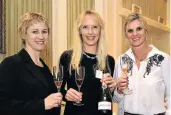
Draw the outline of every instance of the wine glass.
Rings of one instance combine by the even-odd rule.
[[[122,74],[128,77],[129,80],[130,75],[129,77],[128,70],[128,64],[126,62],[122,61],[121,60],[122,64],[121,62],[121,68]],[[128,86],[127,88],[123,90],[123,93],[126,95],[128,95],[132,93],[132,89],[131,91]]]
[[[63,66],[61,65],[60,64],[57,72],[57,68],[55,65],[53,68],[53,76],[55,84],[57,88],[57,90],[59,93],[62,85],[63,79]],[[60,104],[59,106],[64,106],[64,104]]]
[[[78,88],[79,93],[81,88],[81,87],[83,83],[85,75],[85,67],[83,66],[78,66],[78,67],[75,71],[75,81]],[[77,106],[81,106],[85,104],[81,103],[81,101],[77,101],[73,104]]]

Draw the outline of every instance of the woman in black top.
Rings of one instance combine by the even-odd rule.
[[[53,80],[52,74],[47,66],[40,57],[40,52],[44,49],[48,39],[49,33],[49,28],[48,23],[44,16],[40,14],[36,13],[26,13],[21,19],[21,23],[19,27],[19,32],[22,38],[24,47],[18,54],[8,57],[1,62],[0,67],[0,115],[60,115],[60,109],[58,106],[62,100],[62,96],[60,93],[56,93],[57,91],[56,87]]]
[[[100,115],[99,111],[98,110],[98,103],[100,100],[101,84],[100,79],[96,78],[95,75],[94,68],[93,70],[94,65],[98,65],[99,67],[103,69],[107,68],[110,73],[110,75],[106,78],[105,82],[106,82],[111,91],[113,91],[116,82],[112,77],[115,63],[113,57],[107,55],[106,50],[105,40],[104,33],[104,25],[103,21],[100,16],[100,15],[93,11],[84,11],[80,16],[77,22],[76,35],[78,35],[74,37],[74,46],[72,50],[65,51],[61,56],[60,60],[60,64],[64,66],[64,79],[62,87],[62,91],[63,95],[65,95],[66,106],[65,108],[64,115]],[[75,82],[75,69],[77,69],[79,65],[81,65],[85,67],[85,76],[82,87],[81,88],[81,93],[78,92],[78,90],[77,86]],[[82,106],[77,106],[73,104],[74,102],[78,101],[78,100],[85,104]],[[64,88],[66,84],[67,82],[67,90]]]

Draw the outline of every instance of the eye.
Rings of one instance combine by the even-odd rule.
[[[144,28],[140,27],[136,27],[138,28],[135,30],[140,31]]]
[[[100,28],[97,26],[93,26],[93,28],[98,28],[96,29]]]
[[[88,26],[82,26],[83,30],[84,29],[88,28]]]
[[[43,31],[41,32],[45,34],[49,32],[47,30],[43,30]]]
[[[133,31],[133,29],[129,29],[128,28],[127,33],[132,33]]]
[[[35,30],[36,31],[32,31],[32,33],[37,34],[39,32]]]

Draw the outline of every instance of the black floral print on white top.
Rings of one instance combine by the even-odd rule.
[[[159,54],[155,54],[154,56],[150,57],[148,63],[147,62],[146,72],[144,73],[144,77],[145,79],[146,75],[149,75],[151,71],[151,67],[153,67],[153,65],[156,66],[160,67],[161,66],[161,62],[165,59],[164,58],[163,56]]]
[[[127,64],[128,70],[129,75],[130,73],[130,77],[132,75],[133,61],[126,53],[123,57],[122,55],[120,62],[121,60],[120,64],[122,68],[123,64]]]

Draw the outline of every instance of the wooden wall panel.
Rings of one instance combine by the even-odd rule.
[[[164,18],[165,19],[165,23],[166,25],[167,15],[167,0],[123,0],[123,7],[130,10],[132,9],[132,4],[135,4],[141,7],[142,11],[142,13],[143,15],[152,19],[158,21],[158,16],[160,16]]]
[[[2,56],[0,56],[2,60],[3,59],[8,56],[12,55],[18,52],[22,47],[22,41],[20,37],[17,32],[18,27],[20,19],[20,18],[24,13],[29,12],[37,12],[41,13],[47,17],[51,28],[52,16],[52,1],[50,0],[6,0],[6,54]],[[52,44],[51,35],[50,33],[49,41],[46,49],[42,53],[41,55],[42,57],[49,66],[51,67],[52,63]]]

